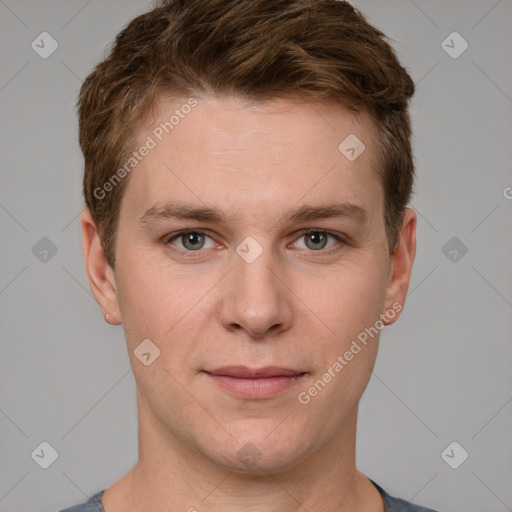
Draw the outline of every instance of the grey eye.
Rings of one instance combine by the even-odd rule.
[[[191,232],[182,235],[181,240],[184,247],[189,250],[198,250],[203,248],[205,241],[205,235],[197,232]]]
[[[198,251],[202,249],[211,249],[215,244],[211,237],[200,231],[188,231],[177,234],[166,242],[175,245],[180,249],[188,251]]]
[[[322,232],[310,232],[303,235],[307,247],[313,250],[319,250],[325,248],[328,240],[329,234]]]

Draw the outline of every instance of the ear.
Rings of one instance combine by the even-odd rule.
[[[389,282],[386,291],[385,308],[383,321],[385,325],[389,325],[395,322],[398,318],[400,312],[404,306],[409,285],[414,260],[416,252],[416,229],[417,217],[415,211],[411,208],[406,208],[403,216],[402,225],[397,245],[391,257],[390,272]]]
[[[117,295],[117,291],[114,273],[108,263],[93,219],[89,209],[87,207],[82,213],[80,217],[80,221],[82,233],[82,245],[85,268],[91,290],[96,300],[101,308],[106,321],[112,325],[119,325],[122,321]]]

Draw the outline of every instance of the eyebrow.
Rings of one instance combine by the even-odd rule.
[[[162,205],[157,203],[148,209],[139,219],[139,224],[146,224],[154,222],[177,219],[188,220],[194,220],[202,222],[226,223],[226,218],[223,212],[220,210],[205,206],[197,206],[181,203],[166,203]],[[368,211],[359,205],[348,203],[330,203],[323,205],[304,205],[286,212],[279,217],[278,222],[293,222],[315,220],[330,218],[346,218],[355,220],[362,224],[366,224],[369,219]]]

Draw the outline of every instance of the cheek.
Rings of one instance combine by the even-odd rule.
[[[315,341],[316,346],[315,355],[316,361],[315,370],[306,387],[300,389],[299,402],[315,417],[324,418],[323,429],[336,429],[355,409],[371,377],[377,355],[381,324],[376,325],[381,311],[379,307],[384,301],[372,280],[362,280],[360,276],[354,275],[354,283],[347,279],[343,285],[331,286],[331,292],[323,296],[323,308],[316,306],[319,315],[330,330],[327,335],[317,337]],[[326,420],[325,410],[332,411]]]
[[[300,289],[300,297],[307,297],[306,303],[321,322],[326,333],[330,333],[331,337],[337,340],[335,344],[336,350],[340,350],[366,328],[372,326],[379,317],[385,302],[387,276],[384,269],[376,263],[372,265],[351,263],[335,271],[327,278],[321,280],[321,286],[318,286],[319,281],[312,282],[308,280],[308,286]]]
[[[208,324],[207,317],[212,314],[209,291],[214,287],[218,277],[211,275],[195,279],[178,275],[165,266],[159,266],[139,262],[144,260],[142,256],[138,263],[135,258],[120,262],[120,273],[123,277],[118,287],[118,291],[128,349],[132,358],[133,352],[143,340],[150,339],[160,350],[158,363],[173,373],[181,374],[186,371],[188,361],[196,349],[196,341],[205,338],[203,331]],[[133,361],[137,367],[137,361]]]
[[[146,338],[153,340],[160,346],[160,341],[184,313],[182,312],[186,306],[186,299],[179,283],[175,281],[170,286],[168,277],[154,267],[147,263],[142,258],[138,261],[134,258],[130,259],[119,260],[119,274],[121,278],[118,287],[118,295],[127,339],[130,344],[137,343]]]
[[[368,383],[376,360],[381,324],[379,316],[384,305],[387,280],[384,267],[376,261],[363,263],[360,259],[358,263],[348,264],[323,282],[317,293],[310,294],[308,304],[312,311],[311,318],[317,317],[322,321],[318,323],[324,334],[315,338],[315,356],[316,362],[314,376],[308,383],[308,387],[300,390],[306,393],[303,397],[313,409],[318,409],[319,413],[326,408],[340,412],[333,415],[332,422],[340,422],[340,414],[345,414],[356,406]]]

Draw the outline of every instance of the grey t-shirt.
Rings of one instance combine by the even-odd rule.
[[[391,496],[372,480],[370,480],[380,493],[383,499],[385,506],[385,512],[436,512],[435,510],[416,505],[402,499],[393,497]],[[60,512],[105,512],[101,503],[101,497],[104,491],[104,489],[95,494],[85,503],[61,510]]]

